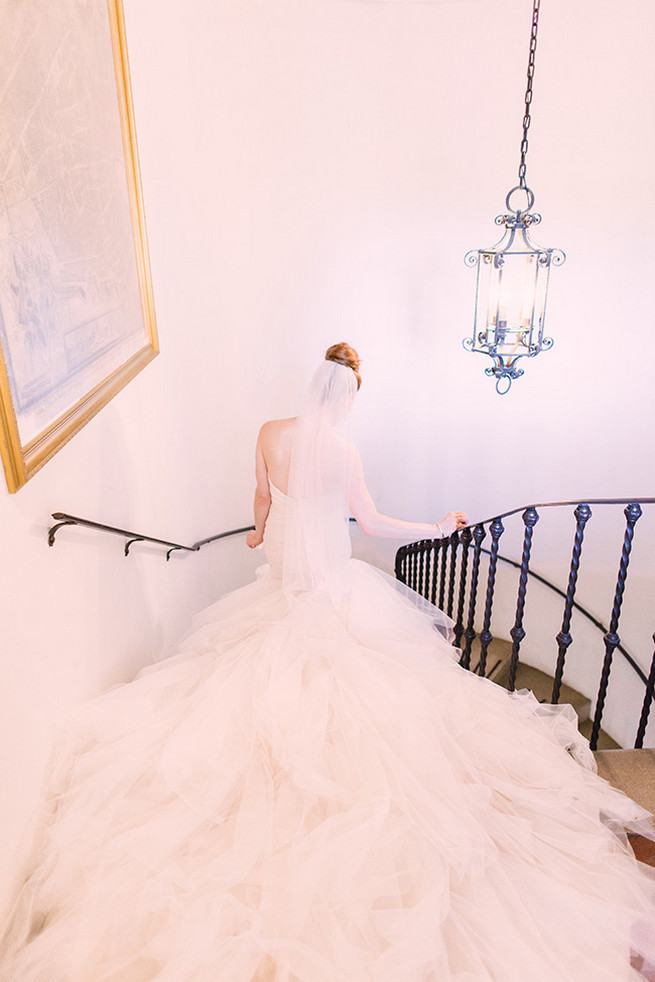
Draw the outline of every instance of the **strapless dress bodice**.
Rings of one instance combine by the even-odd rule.
[[[271,505],[267,519],[264,536],[264,547],[271,574],[278,578],[282,578],[282,572],[284,553],[284,537],[289,497],[269,481],[271,492]]]

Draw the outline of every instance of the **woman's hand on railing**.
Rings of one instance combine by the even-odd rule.
[[[263,533],[256,530],[252,530],[247,533],[246,539],[246,543],[249,548],[253,549],[262,544],[264,539]]]
[[[458,511],[451,511],[437,523],[436,523],[441,532],[443,538],[449,537],[454,532],[465,527],[469,523],[466,514]]]

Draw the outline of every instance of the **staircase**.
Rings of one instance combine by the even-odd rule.
[[[655,815],[655,749],[639,749],[623,750],[602,728],[598,737],[598,749],[594,752],[599,775]],[[485,677],[508,689],[512,644],[500,638],[493,638],[488,647]],[[542,671],[519,661],[515,689],[530,689],[540,703],[551,703],[554,678]],[[561,684],[559,704],[571,704],[578,716],[580,732],[589,740],[592,731],[591,700],[566,684]],[[630,832],[627,837],[638,861],[655,868],[655,843],[651,840]],[[645,982],[655,982],[655,965],[650,965],[634,955],[631,964]],[[471,670],[478,672],[481,645],[477,638],[471,648]]]
[[[487,650],[486,677],[503,687],[508,689],[512,643],[499,638],[493,638]],[[519,661],[515,688],[531,690],[540,703],[551,703],[554,679],[546,673]],[[589,740],[593,723],[591,717],[591,700],[566,684],[561,685],[559,703],[572,705],[578,717],[580,732]],[[598,750],[616,750],[620,747],[608,734],[601,730],[598,739]],[[480,643],[476,638],[471,651],[471,667],[474,672],[479,661]]]
[[[606,733],[601,729],[595,754],[599,775],[655,815],[655,749],[638,749],[624,750]],[[512,646],[510,642],[495,637],[488,648],[486,677],[503,687],[508,688]],[[540,703],[550,703],[552,696],[553,678],[544,672],[523,663],[519,663],[515,688],[531,690]],[[560,703],[571,704],[578,716],[580,732],[586,737],[590,737],[592,728],[591,709],[591,700],[569,686],[563,684],[560,691]],[[650,840],[635,835],[629,837],[637,859],[655,867],[655,844]],[[476,641],[472,648],[471,667],[475,671],[479,660],[480,644]],[[651,968],[652,976],[645,973],[644,977],[655,981],[655,969]]]
[[[514,510],[454,533],[449,539],[420,541],[401,547],[396,553],[395,576],[444,611],[455,620],[455,645],[463,651],[462,666],[479,674],[482,662],[485,676],[497,684],[509,689],[512,643],[492,636],[491,628],[498,562],[519,570],[514,625],[504,616],[505,629],[519,646],[525,637],[524,618],[528,577],[534,579],[564,600],[560,630],[556,637],[558,648],[552,671],[557,673],[559,697],[555,701],[572,705],[578,717],[580,732],[591,741],[600,776],[655,815],[655,749],[643,749],[644,742],[652,741],[652,724],[648,734],[649,714],[655,707],[655,653],[635,657],[622,645],[618,631],[635,526],[642,513],[641,504],[655,505],[655,498],[636,500],[603,499],[572,502],[553,502]],[[585,529],[592,515],[590,504],[605,506],[625,505],[625,530],[611,613],[605,624],[575,600]],[[576,523],[566,590],[557,584],[530,569],[533,533],[541,510],[557,511],[574,505]],[[565,684],[559,684],[563,677],[567,652],[577,628],[571,619],[574,611],[602,634],[605,651],[598,690],[593,701]],[[624,750],[601,728],[611,674],[612,660],[621,657],[643,686],[643,701],[640,709],[633,696],[624,702],[627,719],[635,713],[635,750]],[[540,703],[552,703],[555,678],[518,660],[514,688],[531,690]],[[524,529],[521,562],[499,554],[499,541],[504,531],[503,519],[516,519],[521,510]],[[627,833],[633,852],[639,861],[655,868],[655,844],[652,839]],[[632,965],[644,981],[655,982],[655,966],[634,955]],[[483,548],[482,543],[489,532],[491,537],[490,549]],[[489,557],[486,567],[481,567],[482,553]],[[486,589],[479,574],[486,575]]]

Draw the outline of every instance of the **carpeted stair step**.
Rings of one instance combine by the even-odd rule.
[[[652,813],[655,813],[655,749],[606,749],[595,751],[595,755],[599,774],[615,787],[623,791],[631,798]]]
[[[487,653],[485,676],[505,688],[509,686],[510,664],[512,644],[504,639],[493,638]],[[553,677],[544,672],[519,661],[515,685],[516,689],[530,689],[540,703],[550,703],[552,698]],[[590,719],[591,702],[588,698],[564,683],[561,688],[559,703],[573,705],[581,725]],[[472,647],[471,664],[475,668],[479,664],[480,646],[477,638]]]

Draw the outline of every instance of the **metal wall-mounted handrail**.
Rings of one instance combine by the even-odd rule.
[[[60,512],[54,512],[51,516],[58,523],[49,528],[47,538],[49,547],[55,544],[57,531],[62,527],[74,525],[121,536],[127,540],[124,546],[124,555],[128,557],[132,544],[139,542],[146,542],[169,547],[166,553],[166,560],[168,561],[172,552],[180,550],[196,552],[202,547],[218,540],[254,530],[254,525],[235,528],[202,539],[189,546],[138,533]],[[351,522],[356,521],[352,517]]]
[[[182,551],[197,552],[201,547],[217,540],[252,530],[254,526],[241,527],[222,532],[198,541],[192,545],[185,545],[143,534],[138,533],[60,512],[56,512],[51,515],[57,523],[48,530],[48,546],[54,546],[57,532],[61,527],[74,525],[121,536],[126,540],[124,546],[124,555],[128,556],[132,545],[137,542],[145,542],[168,547],[166,553],[166,561],[170,559],[171,554],[176,551]]]

